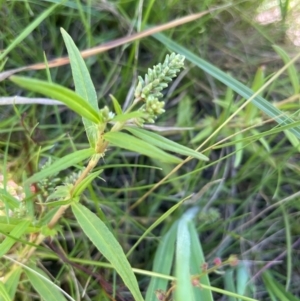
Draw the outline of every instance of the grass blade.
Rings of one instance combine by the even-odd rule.
[[[230,76],[211,64],[202,59],[184,47],[173,41],[162,34],[160,33],[154,35],[155,38],[172,50],[185,56],[187,60],[188,60],[218,80],[223,83],[242,96],[247,99],[253,95],[253,91],[249,88],[240,82]],[[262,97],[258,95],[252,101],[253,104],[266,114],[275,120],[280,124],[286,124],[284,125],[292,124],[294,121],[283,112],[278,109]],[[300,138],[300,127],[298,126],[289,130],[299,138]]]
[[[189,223],[188,225],[191,241],[191,257],[190,270],[192,274],[198,274],[202,273],[202,272],[201,268],[206,261],[203,252],[201,244],[199,240],[197,231],[194,223]],[[198,300],[213,301],[212,291],[205,289],[200,289],[197,287],[194,288],[195,299]],[[202,276],[200,280],[200,283],[205,285],[210,286],[209,276],[207,274],[203,276]]]
[[[175,244],[176,236],[177,232],[178,222],[175,222],[172,226],[167,233],[163,236],[157,249],[155,255],[152,271],[158,273],[166,275],[170,275],[175,251]],[[169,280],[155,277],[152,277],[149,285],[147,289],[145,301],[158,301],[155,295],[155,291],[158,290],[166,291],[168,286]]]
[[[0,301],[11,301],[11,299],[8,293],[4,284],[0,281]]]
[[[0,61],[2,61],[12,49],[13,49],[23,40],[44,20],[61,4],[55,4],[46,10],[37,18],[29,25],[24,29],[22,33],[17,36],[14,41],[10,43],[8,47],[0,54]]]
[[[192,208],[183,215],[178,224],[177,234],[176,253],[175,267],[176,275],[175,301],[187,300],[191,301],[195,300],[193,289],[191,282],[190,266],[191,250],[191,240],[189,228],[188,226],[192,219],[194,215],[194,208]]]
[[[10,297],[10,300],[15,300],[15,295],[19,282],[20,277],[22,272],[22,269],[19,267],[18,266],[9,276],[9,277],[5,283],[5,286],[8,293]]]
[[[136,278],[128,261],[124,253],[122,248],[116,239],[104,223],[93,213],[88,209],[80,204],[74,203],[72,206],[72,210],[80,226],[84,232],[92,242],[108,261],[111,263],[123,280],[125,284],[131,292],[133,296],[136,301],[142,301],[143,298],[140,292]]]
[[[298,73],[294,64],[290,65],[287,70],[289,77],[293,87],[294,91],[295,94],[299,93],[300,85],[299,79],[298,77]],[[290,58],[286,52],[280,47],[276,45],[272,45],[274,49],[281,58],[285,64],[288,64],[290,62]]]

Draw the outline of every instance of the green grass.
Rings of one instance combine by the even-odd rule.
[[[0,72],[61,57],[73,52],[72,68],[68,65],[48,69],[23,71],[11,80],[0,81],[0,97],[25,96],[28,104],[0,105],[0,255],[0,300],[138,300],[182,300],[183,296],[191,300],[251,300],[299,300],[299,263],[297,252],[299,245],[299,120],[299,66],[297,49],[288,44],[285,34],[289,13],[287,1],[280,1],[280,10],[284,21],[263,26],[255,22],[254,16],[261,1],[247,1],[225,6],[225,1],[131,1],[68,1],[56,6],[58,1],[0,1]],[[121,115],[120,109],[129,108],[138,79],[159,63],[173,50],[185,56],[185,68],[164,92],[165,113],[159,116],[152,128],[162,137],[147,135],[145,131],[110,132],[106,136],[110,143],[103,158],[95,156],[96,142],[93,135],[100,129],[92,126],[99,117],[95,111],[105,106],[120,114],[114,122],[123,125],[131,115]],[[184,16],[220,6],[215,10],[192,22],[111,49],[85,59],[86,70],[71,40],[81,51]],[[44,95],[64,101],[68,106],[37,104],[35,99]],[[68,189],[87,165],[94,169],[75,190]],[[10,178],[15,181],[26,196],[20,207],[17,194],[10,188]],[[65,213],[53,224],[53,216],[66,209]],[[77,92],[77,96],[60,88],[55,83]],[[197,155],[187,148],[198,149],[202,153]],[[186,158],[188,154],[196,156],[201,160]],[[185,147],[166,142],[166,138]]]

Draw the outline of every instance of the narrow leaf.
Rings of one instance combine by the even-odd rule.
[[[35,267],[29,267],[32,269],[25,269],[25,273],[34,289],[35,289],[43,300],[48,301],[64,301],[67,299],[62,295],[62,290],[49,279],[48,275],[43,272],[42,270]],[[71,300],[73,300],[72,297]]]
[[[165,275],[170,275],[175,251],[175,244],[176,236],[177,232],[178,222],[175,222],[166,234],[162,238],[156,251],[152,271],[158,273]],[[157,301],[155,294],[155,290],[161,290],[165,292],[167,288],[169,280],[157,277],[152,277],[146,293],[146,301]]]
[[[14,227],[10,233],[10,236],[12,237],[7,236],[0,245],[0,257],[1,257],[6,254],[17,241],[26,231],[30,223],[28,220],[23,220],[25,221],[20,221],[19,224]]]
[[[0,281],[0,300],[3,301],[1,300],[6,301],[11,301],[10,297],[3,282]]]
[[[187,300],[191,301],[195,300],[192,288],[191,279],[190,269],[191,247],[191,239],[189,230],[188,226],[190,222],[194,215],[192,209],[196,208],[192,208],[182,216],[183,217],[179,220],[177,233],[176,252],[175,268],[176,276],[176,280],[175,301]]]
[[[18,267],[11,272],[13,273],[10,273],[9,277],[5,283],[5,286],[8,293],[10,297],[10,300],[15,300],[15,295],[17,288],[19,284],[19,281],[22,271],[21,267]]]
[[[0,233],[4,234],[9,233],[17,226],[22,222],[20,219],[3,216],[0,216]],[[25,229],[25,233],[34,233],[39,231],[39,229],[38,227],[34,227],[31,225]]]
[[[13,76],[9,78],[18,85],[31,91],[39,93],[60,101],[62,102],[72,110],[81,116],[92,121],[94,123],[100,123],[100,118],[98,112],[92,107],[80,96],[73,91],[57,84],[47,82],[47,81],[18,76]]]
[[[26,183],[30,184],[41,180],[58,172],[76,164],[88,158],[94,154],[96,152],[92,149],[86,149],[82,150],[76,151],[75,152],[65,156],[64,157],[59,159],[49,166],[39,172],[38,172],[31,177],[26,180]]]
[[[206,263],[201,244],[199,240],[199,236],[196,229],[195,225],[192,221],[188,224],[190,239],[191,237],[191,253],[190,270],[192,274],[201,274],[202,272],[202,267],[204,263]],[[201,289],[197,287],[194,288],[195,299],[198,300],[213,301],[212,291],[207,289]],[[200,283],[203,285],[210,286],[209,276],[206,274],[200,278]]]
[[[146,142],[124,133],[118,132],[109,132],[104,135],[105,139],[114,145],[119,147],[143,154],[150,157],[158,159],[164,162],[176,163],[180,163],[181,161],[180,159],[167,153],[156,147]]]
[[[159,33],[152,36],[154,37],[170,49],[185,56],[187,60],[188,60],[227,86],[231,88],[240,95],[247,99],[253,95],[253,91],[249,88],[229,75],[225,73],[216,67],[204,60],[187,49],[174,41],[168,38],[161,33]],[[266,114],[272,118],[280,124],[288,125],[294,123],[293,119],[286,115],[286,114],[275,107],[269,102],[261,96],[256,96],[252,101],[253,104]],[[300,138],[300,126],[290,128],[290,131]]]
[[[37,27],[39,26],[41,22],[47,18],[60,4],[56,4],[52,6],[51,6],[41,14],[22,31],[13,41],[9,43],[8,48],[7,46],[1,54],[0,52],[0,61],[2,61],[12,49],[13,49],[23,40]]]
[[[93,180],[101,174],[103,170],[99,170],[99,171],[94,172],[90,174],[77,185],[73,192],[73,196],[75,197],[81,195],[81,194]]]
[[[134,127],[125,127],[125,129],[137,137],[152,145],[154,145],[162,149],[170,151],[184,155],[189,156],[196,158],[200,160],[208,161],[209,159],[204,155],[187,147],[186,147],[166,138],[153,132],[145,130],[140,128]]]
[[[84,99],[95,111],[99,111],[96,92],[90,75],[86,65],[78,49],[69,34],[65,30],[61,28],[61,31],[69,56],[75,88],[76,93]],[[83,121],[87,136],[91,147],[95,147],[97,136],[97,127],[93,126],[93,122],[86,118],[83,118]]]
[[[72,203],[72,210],[79,224],[84,232],[92,242],[108,261],[110,262],[121,277],[127,287],[131,292],[133,296],[136,301],[142,301],[143,298],[139,289],[137,281],[135,276],[122,248],[114,236],[103,222],[92,212],[87,208],[78,203]]]
[[[122,109],[118,101],[114,96],[110,94],[111,95],[109,95],[113,102],[114,109],[116,113],[116,115],[118,115],[122,114]]]
[[[300,301],[300,299],[294,296],[289,292],[286,291],[283,285],[273,278],[270,272],[269,271],[265,271],[262,275],[263,280],[268,291],[268,292],[273,294],[281,301]]]
[[[294,64],[290,65],[287,70],[289,77],[293,87],[294,91],[295,94],[299,93],[300,85],[298,74],[297,70]],[[280,47],[276,45],[272,45],[274,49],[281,58],[285,64],[288,64],[290,62],[290,58],[288,54]]]

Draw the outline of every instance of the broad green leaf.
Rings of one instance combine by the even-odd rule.
[[[75,152],[65,156],[64,157],[59,159],[49,166],[43,169],[32,176],[26,180],[26,183],[33,183],[41,180],[47,177],[57,173],[62,170],[63,170],[80,162],[88,158],[94,154],[96,152],[92,149],[86,149],[82,150],[76,151]]]
[[[4,284],[2,284],[4,283],[0,281],[0,301],[11,301],[11,299],[7,290]]]
[[[0,257],[1,257],[7,253],[11,248],[26,231],[30,224],[31,223],[27,220],[23,220],[25,221],[21,221],[16,225],[15,226],[9,234],[10,234],[10,237],[8,236],[4,239],[0,245]]]
[[[78,203],[72,203],[72,210],[80,226],[84,232],[92,242],[103,255],[113,266],[118,273],[133,296],[136,301],[142,301],[143,298],[139,289],[137,281],[135,276],[122,248],[114,236],[103,222],[92,212],[89,209]]]
[[[216,67],[204,60],[187,49],[174,41],[173,41],[161,33],[158,33],[152,36],[158,40],[170,49],[185,56],[187,60],[194,64],[227,86],[231,88],[236,92],[243,97],[247,99],[253,95],[253,91],[249,88],[229,75],[225,73]],[[269,102],[261,96],[256,96],[252,101],[252,103],[267,115],[274,119],[277,122],[282,125],[288,125],[294,123],[293,119],[286,115],[286,114],[275,107]],[[300,138],[300,126],[295,126],[290,128],[290,131],[298,137],[296,138]]]
[[[75,88],[76,93],[84,99],[94,110],[98,112],[98,104],[96,92],[90,75],[85,63],[78,49],[69,34],[65,30],[61,28],[61,32],[67,49],[70,61]],[[92,121],[86,118],[82,118],[88,139],[91,147],[94,148],[98,137],[97,129]]]
[[[194,216],[196,211],[195,208],[191,208],[181,217],[178,223],[177,234],[176,248],[175,267],[176,283],[175,296],[175,301],[189,300],[190,301],[196,301],[195,298],[191,281],[190,267],[191,251],[191,240],[189,228],[189,224]]]
[[[18,85],[31,91],[39,93],[47,96],[53,98],[62,102],[72,110],[81,116],[97,124],[97,123],[101,122],[98,112],[79,95],[73,91],[57,84],[47,82],[41,80],[18,76],[11,76],[9,79]]]
[[[140,128],[134,127],[125,127],[125,129],[137,137],[148,143],[152,145],[154,145],[162,149],[174,152],[180,154],[193,157],[198,159],[201,160],[208,161],[209,159],[204,155],[200,153],[189,148],[179,144],[164,137],[153,132],[145,130]]]
[[[35,289],[41,298],[46,301],[66,301],[66,299],[63,294],[61,288],[60,288],[50,280],[47,274],[40,269],[36,267],[30,266],[30,268],[24,270],[25,273],[34,289]],[[73,300],[75,299],[69,297],[68,299]]]
[[[175,222],[166,234],[162,237],[158,247],[156,251],[152,270],[153,272],[165,275],[170,275],[175,251],[175,243],[177,232],[178,222]],[[157,301],[155,293],[156,290],[161,290],[165,292],[168,286],[169,280],[157,277],[152,277],[146,293],[146,297],[145,301]]]
[[[94,172],[90,174],[77,185],[73,192],[73,196],[76,197],[76,196],[80,196],[81,194],[93,180],[101,174],[103,170],[99,170],[99,171]]]
[[[202,273],[202,267],[204,263],[206,263],[201,244],[199,240],[199,236],[196,229],[195,224],[191,221],[188,225],[191,242],[191,252],[190,271],[193,275]],[[195,287],[194,289],[195,299],[198,300],[213,301],[213,298],[211,290],[205,289],[200,289],[199,287]],[[200,278],[200,284],[203,284],[207,286],[210,286],[209,276],[206,274]]]
[[[150,157],[158,159],[164,162],[177,163],[183,162],[178,158],[169,154],[154,146],[146,142],[124,133],[118,132],[109,132],[104,135],[104,139],[108,141],[112,144],[121,148],[127,149]]]
[[[294,64],[293,64],[288,67],[287,71],[294,90],[294,94],[298,94],[299,92],[300,86],[300,82],[298,77],[298,73],[296,68]],[[290,58],[288,54],[280,47],[276,45],[272,45],[274,49],[281,58],[285,64],[289,63],[290,62]]]
[[[0,233],[5,234],[5,233],[9,233],[22,222],[22,220],[15,218],[8,217],[4,216],[0,216]],[[39,227],[34,226],[30,225],[25,229],[25,233],[35,233],[39,231]]]
[[[0,55],[0,62],[6,57],[9,52],[13,49],[23,40],[37,27],[39,26],[41,22],[47,18],[60,4],[56,4],[52,6],[51,6],[41,14],[24,29],[14,40],[15,41],[10,42]]]
[[[6,280],[5,285],[7,291],[10,297],[10,300],[15,300],[15,295],[17,288],[19,284],[19,280],[22,272],[22,268],[20,267],[16,267],[10,274],[8,279]]]

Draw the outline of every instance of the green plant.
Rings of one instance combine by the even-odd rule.
[[[12,218],[7,218],[6,226],[10,225],[5,232],[10,235],[1,243],[2,255],[14,245],[16,239],[23,237],[24,233],[30,236],[29,243],[25,247],[19,246],[17,263],[8,266],[4,276],[4,284],[9,283],[14,275],[20,278],[21,270],[33,258],[41,243],[49,236],[53,238],[57,235],[59,228],[59,222],[67,208],[71,207],[74,215],[82,230],[118,273],[136,300],[143,300],[137,282],[130,265],[121,247],[103,220],[85,206],[80,203],[82,193],[93,180],[100,175],[101,170],[93,171],[100,159],[105,157],[105,153],[110,144],[144,154],[162,161],[172,163],[180,163],[181,159],[165,152],[166,150],[185,155],[192,156],[201,160],[209,160],[206,156],[151,132],[139,129],[134,124],[141,126],[145,122],[154,122],[157,117],[164,112],[164,102],[159,100],[164,96],[161,92],[183,67],[184,56],[173,54],[167,55],[164,63],[160,64],[149,70],[144,79],[139,76],[139,82],[135,91],[135,98],[129,108],[124,113],[117,100],[112,96],[115,112],[113,113],[105,106],[99,110],[95,91],[90,76],[78,50],[68,34],[62,29],[63,36],[69,53],[76,90],[76,93],[63,87],[53,83],[29,78],[13,76],[11,80],[20,86],[45,95],[61,101],[78,114],[82,116],[85,128],[90,145],[89,149],[80,150],[68,155],[45,167],[25,181],[26,185],[37,183],[40,189],[46,186],[48,177],[52,177],[61,171],[83,160],[88,159],[88,164],[77,176],[72,178],[64,185],[54,186],[52,194],[47,186],[49,195],[46,200],[41,199],[41,211],[37,214],[30,214],[29,207],[23,208],[22,216],[19,216],[20,207],[16,207],[15,202],[5,199],[5,210],[12,210]],[[38,269],[34,261],[24,270],[29,280],[43,299],[52,300],[64,300],[61,290],[54,289],[52,294],[47,287],[48,278]],[[8,294],[13,297],[15,291],[11,290]],[[121,132],[126,129],[131,135]],[[136,111],[132,109],[140,105]],[[5,218],[1,221],[5,224]]]

